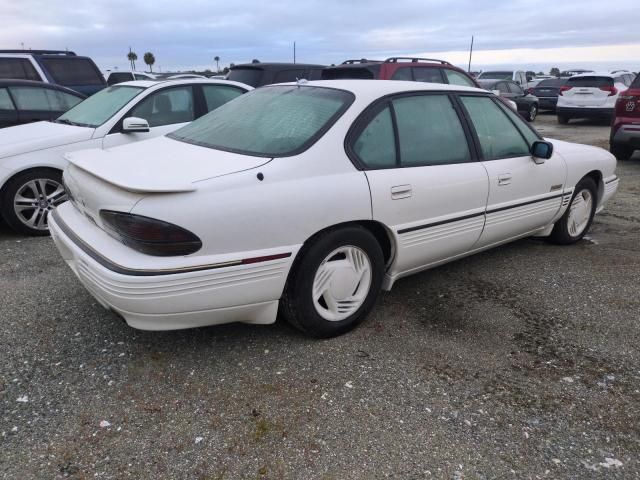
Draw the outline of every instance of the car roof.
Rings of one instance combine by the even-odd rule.
[[[388,95],[407,92],[449,92],[454,91],[465,92],[488,93],[484,90],[479,88],[462,86],[449,84],[442,84],[422,82],[389,80],[371,80],[348,79],[344,80],[325,80],[309,81],[301,83],[293,82],[263,86],[259,89],[272,88],[275,86],[292,85],[329,88],[342,90],[350,92],[356,95],[356,97],[371,100]]]
[[[111,87],[120,86],[132,86],[141,87],[146,89],[154,87],[161,87],[187,85],[198,84],[214,84],[234,86],[248,90],[252,90],[253,87],[240,82],[218,79],[198,78],[186,78],[182,79],[150,80],[139,80],[123,82],[113,85]]]
[[[43,88],[48,89],[61,91],[84,98],[86,98],[86,95],[76,91],[57,84],[47,83],[40,81],[27,80],[19,79],[0,79],[0,87],[21,86],[26,86]]]

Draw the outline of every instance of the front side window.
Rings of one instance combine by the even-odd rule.
[[[397,98],[393,100],[400,145],[400,162],[403,167],[460,163],[472,161],[466,137],[460,120],[448,96],[444,95],[420,95]]]
[[[386,106],[376,114],[357,137],[353,144],[353,151],[361,162],[367,167],[372,169],[387,168],[391,168],[397,166],[396,155],[396,147],[393,123],[390,108]]]
[[[72,57],[43,57],[39,60],[47,69],[56,83],[64,86],[93,85],[104,85],[104,79],[91,60],[86,58]]]
[[[0,88],[0,110],[15,110],[15,107],[8,92],[7,88]]]
[[[207,112],[214,110],[224,104],[243,94],[244,91],[234,87],[219,85],[202,85],[202,89],[207,107]]]
[[[211,148],[249,155],[269,157],[294,155],[306,149],[333,124],[352,103],[354,96],[349,92],[331,88],[292,85],[294,86],[271,86],[258,89],[241,96],[174,132],[169,134],[170,138]]]
[[[524,91],[523,90],[518,84],[511,82],[512,83],[508,83],[508,85],[510,92],[519,95],[524,95]]]
[[[150,127],[154,127],[189,122],[194,119],[193,101],[192,88],[189,86],[166,89],[152,94],[140,102],[132,111],[130,116],[142,118],[148,121]]]
[[[58,118],[57,121],[61,123],[68,123],[95,128],[103,124],[113,116],[136,96],[145,89],[141,87],[127,86],[122,86],[116,85],[104,89],[82,101]]]
[[[0,58],[0,78],[19,79],[23,79],[39,81],[42,80],[36,70],[28,59],[20,58]]]
[[[396,70],[393,75],[392,74],[391,80],[396,80],[413,81],[413,79],[410,67],[401,67]]]
[[[456,85],[472,87],[476,87],[476,85],[465,75],[461,73],[454,70],[446,69],[445,68],[444,72],[449,84]]]
[[[496,102],[499,106],[507,115],[515,125],[525,139],[529,148],[529,149],[535,141],[542,140],[539,136],[528,123],[524,121],[522,117],[518,114],[514,110],[503,103],[504,102]]]
[[[470,117],[480,142],[484,159],[490,160],[530,155],[530,148],[520,132],[510,120],[506,112],[489,97],[469,96],[462,96],[461,99]]]

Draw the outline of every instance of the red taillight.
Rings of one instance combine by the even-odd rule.
[[[562,96],[563,94],[563,92],[567,91],[573,88],[572,86],[570,86],[564,85],[560,87],[559,91],[559,95]]]
[[[105,229],[124,244],[142,253],[157,256],[175,256],[188,255],[197,251],[202,247],[202,243],[196,235],[176,225],[148,217],[121,212],[106,210],[101,210],[100,215]]]
[[[617,88],[616,88],[612,86],[600,86],[599,89],[606,92],[609,92],[609,96],[615,96],[618,92]]]

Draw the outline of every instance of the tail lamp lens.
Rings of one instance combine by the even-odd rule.
[[[562,93],[572,89],[574,87],[570,86],[564,85],[560,87],[559,94],[561,96],[564,94]]]
[[[156,256],[179,256],[193,254],[202,247],[202,242],[196,235],[181,227],[170,223],[144,216],[109,210],[101,210],[100,214],[105,230],[124,244],[135,250],[145,254]]]
[[[612,86],[602,86],[598,88],[603,91],[608,92],[609,92],[609,96],[615,96],[618,92],[617,88]]]

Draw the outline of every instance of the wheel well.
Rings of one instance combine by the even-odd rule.
[[[597,196],[598,204],[600,201],[602,199],[604,194],[604,188],[603,177],[601,172],[597,170],[593,170],[585,175],[586,176],[582,178],[591,178],[596,184],[598,190]]]
[[[8,184],[17,177],[26,173],[38,170],[46,170],[62,174],[63,170],[53,167],[32,167],[14,173],[11,177],[7,178],[6,180],[0,189],[0,195],[3,194]]]

